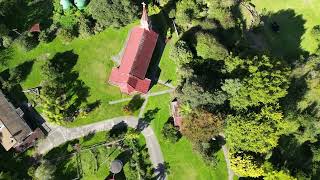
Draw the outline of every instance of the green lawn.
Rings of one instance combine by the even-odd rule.
[[[184,138],[180,139],[177,143],[173,144],[164,140],[161,134],[161,130],[164,124],[169,118],[169,104],[171,99],[169,95],[163,95],[149,98],[148,104],[146,110],[146,111],[151,110],[158,108],[160,110],[154,115],[154,119],[150,122],[158,138],[166,162],[168,162],[170,167],[170,172],[169,179],[176,180],[182,180],[186,179],[191,180],[223,180],[227,179],[227,170],[222,151],[218,151],[217,155],[219,162],[216,167],[212,167],[204,163],[200,155],[192,150],[192,145],[188,140]]]
[[[174,46],[175,42],[176,42],[177,38],[175,35],[166,45],[166,46],[162,55],[162,57],[159,65],[161,70],[160,78],[161,80],[170,82],[174,85],[177,85],[177,72],[176,67],[177,69],[175,62],[169,58],[170,49]]]
[[[106,141],[106,132],[98,132],[88,139],[80,138],[79,141],[75,141],[69,142],[54,149],[49,152],[45,157],[48,160],[53,163],[57,166],[57,170],[55,173],[56,179],[72,179],[78,177],[77,169],[79,166],[82,171],[82,179],[91,180],[104,179],[110,174],[109,170],[111,161],[115,159],[123,157],[122,151],[116,147],[111,147],[107,148],[104,146],[98,146],[97,148],[85,150],[82,150],[79,156],[81,161],[77,161],[77,157],[75,155],[68,157],[67,155],[73,152],[72,148],[72,144],[75,144],[77,142],[83,147],[88,147],[97,144],[102,143]],[[124,174],[126,179],[130,179],[134,180],[137,179],[137,173],[130,171],[128,163],[124,165]],[[144,143],[144,138],[142,135],[140,138],[140,143]],[[59,160],[55,159],[59,157],[66,157]],[[118,176],[118,179],[123,179],[123,176]]]
[[[119,88],[109,85],[107,82],[111,69],[114,65],[113,61],[111,60],[112,56],[116,55],[120,52],[127,37],[129,31],[134,25],[134,23],[123,28],[117,29],[110,28],[96,35],[92,36],[87,39],[76,39],[69,43],[65,44],[58,38],[48,44],[40,44],[34,49],[28,52],[23,51],[13,46],[14,53],[12,59],[8,63],[8,67],[14,67],[32,59],[34,62],[30,74],[27,75],[26,79],[22,84],[23,89],[35,87],[39,85],[42,81],[41,72],[41,67],[45,62],[48,59],[52,58],[56,53],[68,51],[72,50],[78,57],[77,63],[74,68],[74,70],[79,72],[79,79],[83,80],[86,86],[90,88],[90,95],[88,99],[89,103],[100,101],[100,106],[86,117],[77,119],[73,122],[66,125],[69,126],[78,126],[115,117],[125,115],[121,108],[128,102],[112,105],[107,104],[110,101],[128,97],[127,95],[121,94]],[[151,91],[162,90],[166,88],[160,85],[156,85],[152,87]],[[0,71],[4,70],[6,67],[0,67]]]
[[[274,13],[283,10],[293,9],[296,15],[296,18],[300,18],[300,14],[302,17],[302,21],[299,22],[306,21],[302,25],[305,30],[302,35],[301,40],[302,40],[300,44],[303,49],[311,53],[315,51],[317,47],[316,41],[310,36],[310,31],[313,26],[320,24],[319,20],[320,18],[320,3],[316,0],[277,0],[279,1],[271,0],[252,0],[252,2],[256,7],[257,10],[261,12],[265,8],[266,10]],[[288,27],[292,31],[298,31],[298,28],[293,26],[298,26],[300,24],[294,24],[294,20],[293,23],[286,23],[292,26]],[[280,42],[281,48],[286,48],[286,44],[290,46],[290,41],[288,42]],[[288,39],[292,38],[292,34],[284,34]],[[290,21],[290,19],[286,19],[284,20]],[[286,26],[284,22],[284,26]],[[281,32],[281,25],[280,30]]]

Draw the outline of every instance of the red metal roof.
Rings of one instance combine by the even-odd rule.
[[[134,27],[130,33],[124,52],[121,59],[121,65],[117,68],[113,68],[111,74],[109,78],[109,83],[119,86],[121,91],[129,94],[136,91],[143,93],[147,93],[149,89],[151,83],[150,79],[145,78],[153,53],[155,47],[158,39],[158,34],[149,28],[148,16],[145,3],[141,3],[143,4],[143,14],[141,18],[141,22],[140,26]]]
[[[122,92],[130,94],[135,91],[139,92],[144,93],[148,92],[151,81],[150,79],[146,79],[145,76],[147,72],[153,53],[155,47],[158,39],[158,35],[155,31],[145,29],[141,27],[135,27],[131,32],[124,52],[121,61],[120,67],[113,69],[110,76],[109,81],[112,84],[119,86]]]
[[[177,101],[173,101],[172,103],[171,101],[171,113],[173,117],[174,121],[174,125],[180,128],[182,123],[182,119],[183,121],[182,117],[179,112],[179,103]]]
[[[155,48],[158,36],[158,34],[151,30],[149,31],[140,27],[135,27],[131,32],[127,44],[127,46],[123,54],[121,62],[119,69],[122,73],[127,73],[137,77],[141,79],[144,79],[150,62],[152,57],[154,48]]]
[[[34,24],[29,31],[30,32],[40,32],[40,24],[38,23],[36,24]]]

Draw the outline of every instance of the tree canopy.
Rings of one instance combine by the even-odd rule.
[[[139,9],[135,2],[128,0],[92,0],[89,4],[88,8],[94,19],[96,19],[100,26],[105,27],[113,26],[114,27],[121,27],[126,25],[132,22],[133,20],[137,18],[139,13]],[[137,4],[139,4],[140,5],[138,1]]]

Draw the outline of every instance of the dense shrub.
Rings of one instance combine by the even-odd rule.
[[[124,26],[130,23],[135,19],[136,19],[138,14],[139,10],[138,6],[133,3],[133,1],[129,0],[93,0],[88,4],[88,9],[92,16],[97,22],[101,27],[105,28],[109,26],[118,27]]]
[[[32,34],[25,32],[27,33],[22,33],[15,41],[15,42],[19,48],[20,48],[25,51],[28,51],[34,48],[38,45],[38,39]]]
[[[180,138],[180,136],[181,136],[179,131],[178,128],[173,125],[172,121],[167,121],[169,122],[165,123],[161,132],[162,132],[164,138],[168,140],[169,142],[173,143],[177,142]]]

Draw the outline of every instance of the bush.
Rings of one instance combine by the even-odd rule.
[[[28,51],[36,47],[38,43],[38,41],[34,36],[33,34],[28,33],[24,33],[22,34],[16,39],[16,43],[18,47],[25,51]]]
[[[9,36],[2,36],[2,45],[4,48],[8,48],[12,43],[13,41],[11,37]]]
[[[311,31],[312,36],[315,40],[320,41],[320,25],[317,25],[313,27]]]
[[[88,4],[88,9],[94,19],[98,21],[96,22],[101,25],[101,27],[105,28],[109,26],[117,27],[121,27],[126,25],[130,23],[135,19],[136,19],[139,11],[139,8],[130,0],[107,0],[109,1],[103,0],[93,0]]]
[[[93,34],[92,28],[92,24],[91,23],[88,19],[82,18],[80,18],[79,21],[78,29],[79,33],[79,37],[82,38],[86,38]]]
[[[170,122],[165,123],[161,132],[162,132],[164,138],[170,142],[172,143],[176,143],[181,137],[181,135],[177,127],[175,127],[172,123],[172,121],[168,121]]]
[[[74,29],[69,29],[61,28],[63,29],[59,29],[58,34],[60,36],[64,42],[70,42],[76,37],[76,33],[75,33]]]

